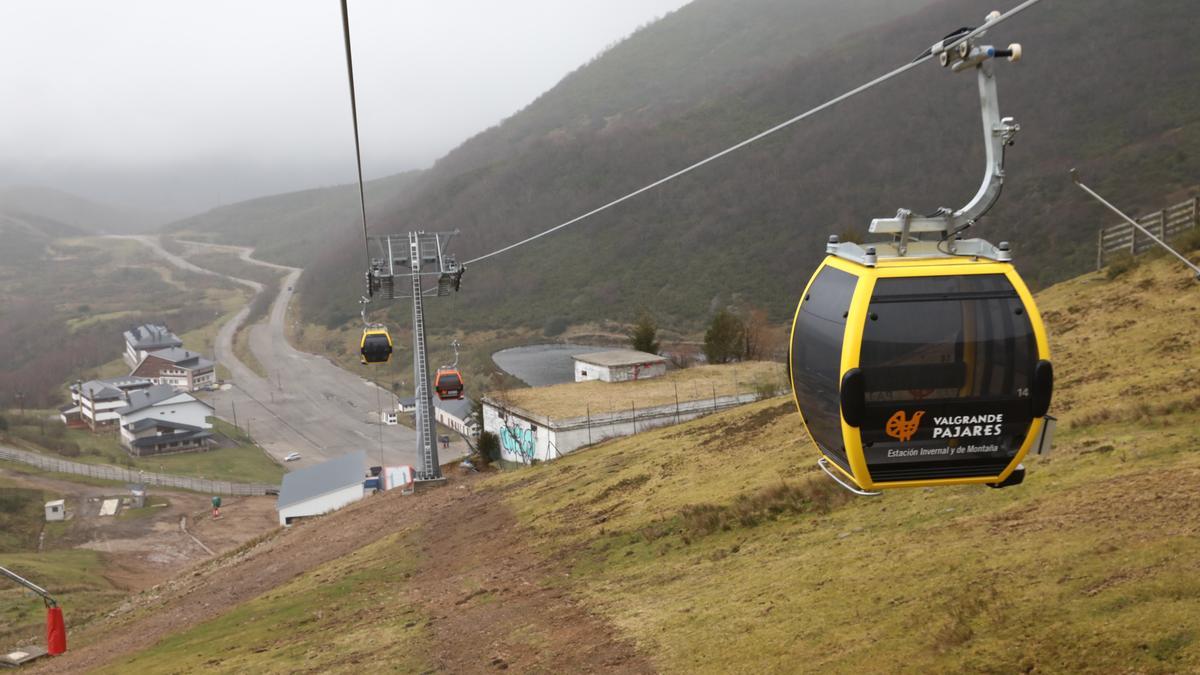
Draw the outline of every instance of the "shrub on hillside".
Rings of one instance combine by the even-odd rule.
[[[849,494],[829,481],[817,478],[797,483],[782,482],[762,488],[757,493],[740,495],[729,505],[705,504],[685,507],[681,512],[685,532],[701,536],[736,527],[752,527],[783,515],[809,512],[824,513],[849,500]]]
[[[721,309],[714,317],[705,334],[704,343],[704,351],[709,364],[727,363],[741,356],[744,350],[744,327],[742,321],[726,309]]]
[[[477,464],[482,468],[490,465],[491,461],[496,457],[500,449],[499,438],[494,432],[483,431],[480,435],[477,444],[477,456],[478,460]]]
[[[1115,279],[1138,266],[1139,263],[1138,258],[1127,252],[1123,252],[1114,256],[1109,262],[1105,269],[1105,276],[1110,281]]]
[[[559,316],[555,316],[546,321],[543,328],[543,335],[546,337],[556,337],[562,334],[567,328],[569,324],[566,318]]]

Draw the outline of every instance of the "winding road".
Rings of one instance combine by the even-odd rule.
[[[214,348],[216,360],[230,370],[233,387],[213,393],[210,400],[219,418],[232,422],[235,416],[239,425],[276,459],[281,459],[293,451],[301,453],[301,460],[285,464],[291,469],[307,466],[357,450],[366,450],[372,463],[417,465],[415,432],[407,427],[380,425],[378,413],[381,404],[386,410],[393,400],[392,394],[360,376],[338,366],[325,357],[296,350],[287,342],[285,329],[288,309],[301,269],[264,262],[252,257],[252,249],[224,245],[181,242],[190,248],[237,253],[245,262],[286,272],[266,322],[250,326],[249,347],[270,377],[265,380],[238,359],[233,350],[233,338],[249,312],[249,304],[219,329]],[[130,236],[175,266],[204,274],[227,277],[259,293],[264,292],[263,284],[210,271],[163,249],[155,237]],[[465,442],[455,437],[449,449],[438,448],[442,463],[470,454]]]

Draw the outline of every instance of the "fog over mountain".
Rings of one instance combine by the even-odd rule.
[[[339,7],[337,0],[259,0],[253,3],[218,0],[197,5],[135,0],[111,3],[64,0],[56,3],[0,3],[0,61],[21,66],[0,71],[0,184],[44,185],[94,199],[180,214],[270,193],[351,182],[355,174]],[[373,178],[427,165],[467,138],[510,116],[566,75],[638,27],[685,4],[685,0],[610,0],[603,3],[566,3],[554,0],[490,3],[467,0],[421,3],[351,0],[350,11],[366,174]]]

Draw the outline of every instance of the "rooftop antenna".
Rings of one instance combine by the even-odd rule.
[[[1148,237],[1157,244],[1179,259],[1195,273],[1196,280],[1200,281],[1200,267],[1195,264],[1135,220],[1120,210],[1086,185],[1080,180],[1077,170],[1073,168],[1070,173],[1073,182],[1082,190]]]
[[[1006,262],[1011,261],[1011,253],[1005,241],[997,247],[982,239],[963,240],[958,236],[977,222],[998,200],[1003,186],[1005,148],[1012,145],[1020,127],[1011,117],[1000,117],[997,87],[992,61],[997,58],[1004,58],[1013,63],[1022,57],[1021,45],[1013,43],[1003,50],[980,42],[988,27],[1002,19],[1000,12],[993,12],[985,19],[984,30],[962,40],[963,31],[956,32],[933,45],[929,51],[941,64],[955,72],[975,70],[980,101],[986,154],[985,174],[977,193],[966,205],[954,211],[944,206],[929,215],[915,215],[910,209],[900,209],[894,217],[873,219],[869,228],[870,233],[894,235],[892,242],[871,242],[866,249],[852,242],[839,242],[836,236],[830,237],[826,253],[873,267],[880,256],[897,257],[943,257],[947,255],[966,255]],[[921,242],[919,235],[923,233],[939,234],[938,242]]]

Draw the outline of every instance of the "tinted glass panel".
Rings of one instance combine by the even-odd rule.
[[[857,282],[857,276],[826,266],[814,280],[800,306],[795,325],[790,356],[792,365],[793,385],[803,415],[815,442],[819,444],[826,454],[848,468],[841,431],[839,393],[841,356],[846,316]]]
[[[1035,337],[1022,301],[1003,274],[878,280],[865,326],[861,358],[868,412],[862,428],[865,454],[875,481],[996,474],[1012,459],[1029,429],[1029,386],[1037,355]]]

